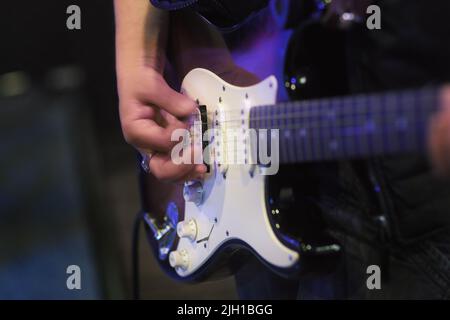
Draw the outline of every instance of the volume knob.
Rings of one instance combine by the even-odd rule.
[[[179,268],[183,270],[187,269],[189,265],[189,259],[188,254],[185,249],[180,251],[172,251],[169,255],[169,262],[171,267],[175,268]]]
[[[182,221],[177,224],[177,233],[180,238],[188,238],[192,241],[196,240],[197,232],[197,225],[194,219],[192,219],[188,221]]]
[[[196,205],[200,205],[202,201],[203,197],[203,186],[201,182],[197,181],[189,181],[185,183],[183,191],[184,200],[187,202],[192,202],[196,204]]]

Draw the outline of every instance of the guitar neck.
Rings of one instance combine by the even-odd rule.
[[[250,127],[256,129],[279,129],[280,154],[280,163],[294,163],[346,159],[365,158],[374,156],[424,152],[426,147],[426,136],[429,117],[438,109],[438,90],[434,88],[426,88],[418,90],[412,90],[326,99],[290,102],[269,106],[261,106],[253,107],[250,113]]]

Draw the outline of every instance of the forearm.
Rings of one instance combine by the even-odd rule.
[[[155,8],[151,6],[148,0],[115,0],[116,42],[116,64],[118,77],[122,76],[131,68],[144,66],[148,66],[156,69],[157,71],[162,72],[164,65],[168,23],[168,13]]]
[[[218,30],[204,21],[202,18],[190,10],[182,12],[175,12],[171,13],[170,22],[170,34],[169,55],[172,63],[177,71],[179,78],[183,78],[185,74],[194,68],[200,67],[208,69],[220,75],[232,69],[234,65],[231,55],[222,36]]]

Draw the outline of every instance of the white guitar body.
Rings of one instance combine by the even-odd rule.
[[[204,181],[200,184],[194,183],[185,185],[185,210],[184,221],[180,222],[177,228],[179,239],[176,249],[169,254],[170,264],[181,278],[185,278],[196,274],[226,243],[240,243],[250,248],[266,263],[276,268],[287,269],[292,267],[299,261],[299,254],[282,243],[276,235],[270,221],[266,202],[265,189],[266,176],[261,174],[262,168],[252,165],[229,165],[223,162],[219,167],[219,160],[213,147],[211,153],[212,163]],[[272,76],[256,85],[248,87],[236,87],[225,82],[210,71],[203,69],[194,69],[185,78],[182,85],[182,92],[207,107],[209,124],[218,124],[214,127],[223,133],[229,123],[238,123],[242,130],[249,130],[249,112],[251,106],[275,104],[277,85],[276,78]],[[226,140],[219,135],[212,143],[226,144]],[[237,116],[240,121],[236,122]]]

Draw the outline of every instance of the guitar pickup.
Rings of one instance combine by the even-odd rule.
[[[201,129],[202,146],[203,162],[207,169],[207,173],[211,172],[210,171],[210,157],[209,153],[205,155],[204,151],[208,145],[209,143],[209,136],[208,139],[203,139],[206,131],[208,130],[208,120],[207,109],[205,105],[199,105],[198,109],[200,113]]]

